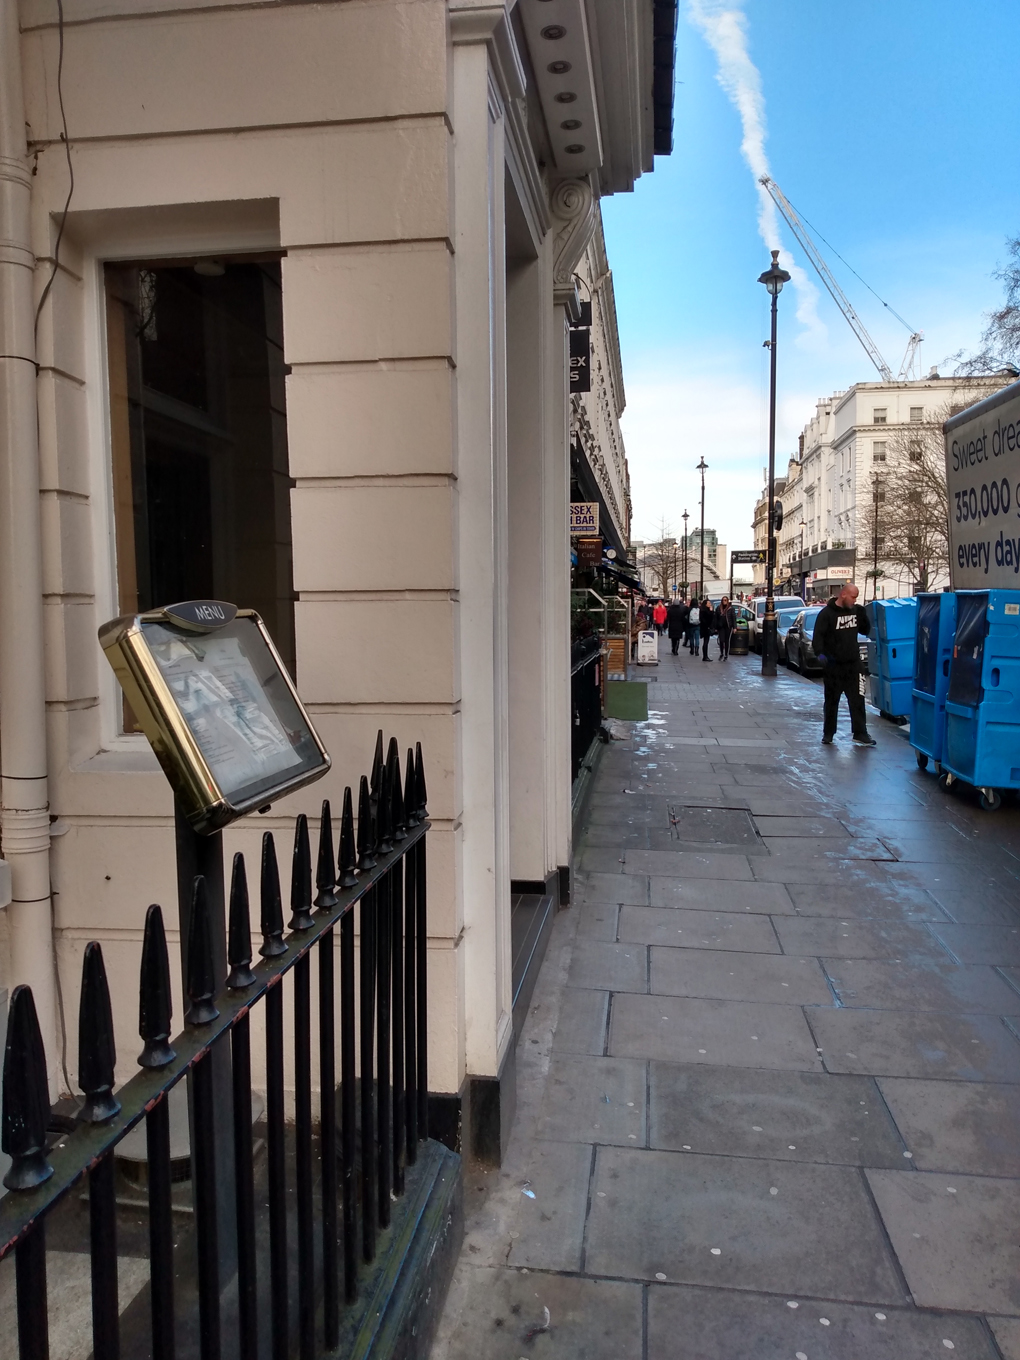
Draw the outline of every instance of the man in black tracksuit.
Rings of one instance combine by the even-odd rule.
[[[858,634],[869,635],[870,625],[865,610],[856,604],[859,592],[857,586],[849,582],[821,611],[816,621],[813,634],[813,650],[823,667],[824,701],[823,744],[832,744],[836,731],[840,696],[846,694],[851,720],[853,739],[857,744],[872,746],[876,744],[868,732],[864,698],[860,688],[862,672]]]

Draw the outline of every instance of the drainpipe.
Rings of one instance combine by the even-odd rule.
[[[17,0],[0,0],[0,831],[3,854],[11,868],[12,900],[8,907],[11,984],[28,983],[32,988],[50,1070],[55,1073],[57,1055],[55,978],[50,887],[40,487],[33,283],[35,262],[30,233],[31,180],[27,156]]]

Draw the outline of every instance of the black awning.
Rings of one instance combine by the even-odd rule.
[[[647,595],[645,588],[640,581],[627,575],[615,567],[603,562],[597,569],[631,589]]]

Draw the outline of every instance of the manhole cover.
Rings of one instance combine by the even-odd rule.
[[[669,825],[672,837],[679,841],[695,843],[706,850],[714,846],[725,847],[748,847],[761,845],[749,813],[740,809],[708,808],[694,807],[670,804],[668,808]]]

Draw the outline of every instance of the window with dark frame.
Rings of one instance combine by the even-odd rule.
[[[108,263],[105,272],[113,496],[119,608],[122,614],[141,612],[185,599],[218,598],[258,610],[292,675],[295,669],[294,602],[282,323],[282,298],[279,256],[234,258]],[[138,730],[132,715],[125,708],[124,731]]]

